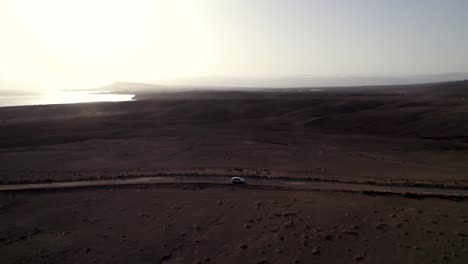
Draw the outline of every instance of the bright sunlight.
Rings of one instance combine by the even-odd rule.
[[[112,66],[114,70],[120,65],[136,64],[140,68],[152,68],[157,70],[157,74],[163,78],[181,75],[193,74],[206,52],[205,33],[200,22],[197,10],[191,1],[163,1],[141,0],[133,1],[117,0],[83,0],[79,1],[65,0],[45,0],[41,1],[27,0],[19,0],[14,3],[15,15],[21,24],[32,36],[32,42],[44,49],[48,57],[60,63],[77,67],[77,71],[83,68],[90,68],[97,69]],[[135,73],[135,78],[142,77]],[[126,67],[127,77],[129,72]]]

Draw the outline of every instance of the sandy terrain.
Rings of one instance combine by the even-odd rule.
[[[321,92],[307,89],[255,91],[204,91],[173,93],[138,94],[136,102],[102,103],[0,108],[0,190],[19,184],[23,187],[38,184],[72,184],[70,188],[0,192],[0,263],[340,263],[467,263],[468,208],[466,199],[451,199],[455,192],[465,197],[468,187],[468,81],[436,84],[400,86],[333,88]],[[226,185],[227,176],[245,176],[252,184],[247,189]],[[166,179],[188,177],[194,182],[137,182],[143,179]],[[138,183],[115,185],[116,180]],[[263,183],[263,188],[250,188]]]

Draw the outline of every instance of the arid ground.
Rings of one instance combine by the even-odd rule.
[[[456,191],[467,192],[468,185],[468,81],[433,84],[375,87],[352,87],[344,88],[238,91],[204,91],[140,94],[131,102],[15,107],[0,108],[0,187],[25,184],[133,179],[144,177],[211,177],[217,184],[191,183],[86,186],[69,188],[0,191],[0,263],[347,263],[468,263],[468,197],[451,195]],[[309,184],[337,184],[335,188],[258,188],[254,185],[229,186],[230,175],[242,176],[248,181],[305,181]],[[371,186],[390,188],[397,186],[409,189],[404,194],[375,191]],[[444,195],[429,195],[413,192],[417,188],[425,188]],[[352,183],[352,190],[339,187]]]
[[[232,187],[191,189],[152,187],[123,189],[112,188],[65,191],[0,194],[2,203],[0,223],[0,255],[3,263],[277,263],[465,263],[468,258],[468,203],[437,199],[416,199],[388,196],[375,196],[341,193],[253,190]]]

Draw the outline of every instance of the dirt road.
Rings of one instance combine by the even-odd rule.
[[[255,189],[297,190],[304,191],[327,191],[358,192],[368,194],[391,194],[418,197],[463,198],[468,198],[468,189],[443,187],[429,187],[382,184],[358,183],[331,181],[304,181],[292,179],[276,179],[246,178],[249,184],[243,186],[235,186],[244,188]],[[151,186],[196,187],[230,187],[234,186],[230,182],[230,177],[222,176],[157,176],[153,177],[145,177],[121,179],[92,180],[88,181],[76,181],[41,183],[0,185],[0,192],[13,191],[50,190],[85,188],[116,187],[132,186],[137,187]]]

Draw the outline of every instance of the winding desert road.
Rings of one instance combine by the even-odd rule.
[[[311,191],[326,191],[349,192],[355,192],[367,194],[388,194],[401,195],[411,197],[432,197],[458,199],[468,198],[468,189],[444,187],[427,187],[413,186],[393,185],[387,184],[383,185],[364,183],[356,183],[329,181],[304,181],[293,179],[263,179],[257,178],[249,179],[247,176],[248,185],[242,186],[233,186],[230,182],[230,177],[222,176],[155,176],[153,177],[144,177],[120,179],[93,180],[87,181],[74,181],[43,183],[14,184],[0,185],[0,192],[51,190],[86,188],[123,187],[151,187],[163,186],[168,187],[201,187],[205,188],[212,187],[234,187],[254,189],[290,190]]]

